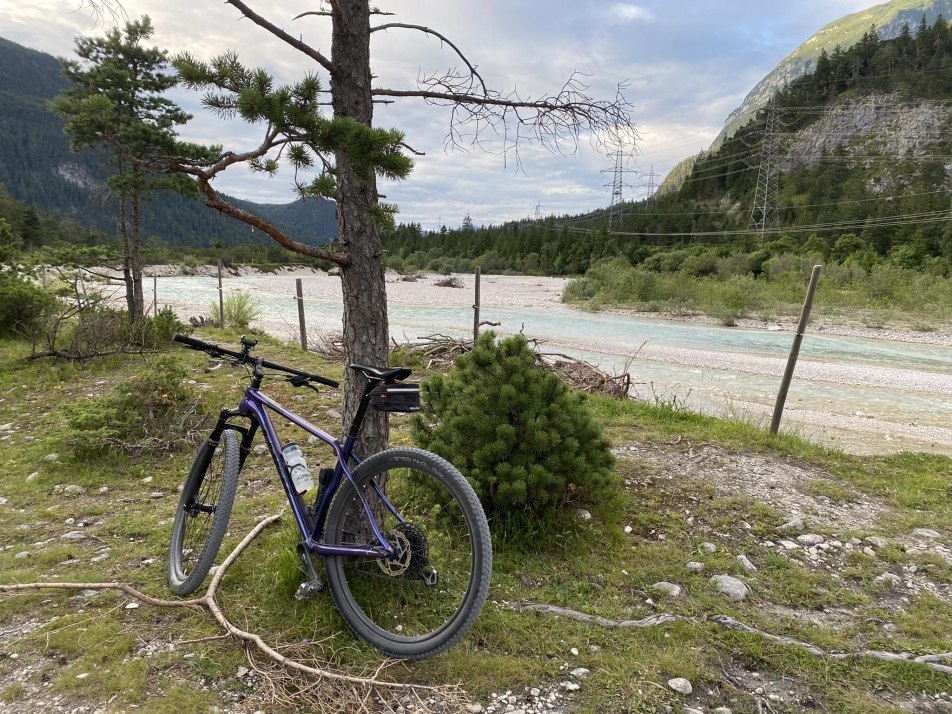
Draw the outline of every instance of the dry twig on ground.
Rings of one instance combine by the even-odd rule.
[[[287,656],[269,644],[258,634],[241,629],[229,620],[216,601],[216,594],[227,571],[240,555],[263,530],[280,519],[280,514],[264,518],[253,528],[220,565],[203,596],[185,600],[169,600],[150,596],[125,583],[117,582],[95,583],[41,582],[0,585],[0,593],[12,593],[36,590],[118,590],[141,602],[158,607],[185,608],[198,612],[208,611],[228,636],[245,645],[250,664],[264,679],[271,692],[271,698],[274,703],[291,705],[300,708],[314,708],[323,712],[409,711],[411,701],[415,712],[456,711],[462,708],[466,700],[465,693],[457,686],[425,686],[380,680],[379,675],[388,663],[387,659],[370,675],[355,675],[329,669],[319,662],[313,666]],[[265,655],[265,664],[255,658],[255,652]]]

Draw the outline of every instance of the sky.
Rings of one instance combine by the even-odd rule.
[[[444,0],[378,0],[373,6],[396,15],[378,20],[429,26],[452,40],[494,89],[534,97],[556,92],[575,71],[584,74],[596,99],[613,99],[618,84],[626,84],[625,96],[633,106],[634,133],[625,147],[623,200],[641,199],[681,160],[709,146],[728,116],[752,87],[794,49],[829,21],[876,4],[871,0],[798,0],[784,3],[759,0],[642,0],[638,2],[546,0],[451,2]],[[460,225],[467,214],[476,226],[540,215],[578,214],[609,205],[615,158],[586,136],[555,153],[538,146],[523,147],[518,164],[501,153],[499,142],[465,150],[448,150],[449,111],[414,98],[376,108],[375,125],[405,131],[407,144],[426,155],[417,157],[412,175],[400,182],[381,181],[380,192],[399,207],[398,221],[420,223],[425,230]],[[122,0],[122,9],[129,20],[148,13],[156,30],[151,43],[173,53],[187,51],[204,60],[233,49],[246,65],[265,67],[280,82],[293,82],[320,69],[311,60],[245,19],[230,5],[189,0]],[[86,0],[0,0],[0,37],[58,56],[71,56],[76,36],[101,34],[116,21],[108,13],[97,17]],[[395,29],[373,34],[371,62],[378,87],[415,90],[418,76],[460,66],[458,57],[434,38],[412,30]],[[237,153],[258,146],[263,128],[221,119],[202,107],[200,95],[177,89],[172,97],[194,117],[179,133],[184,140],[218,144]],[[329,17],[293,17],[321,7],[321,0],[245,0],[251,8],[323,52],[330,55]],[[249,200],[278,204],[293,200],[291,173],[283,172],[272,179],[233,167],[215,179],[218,190]]]

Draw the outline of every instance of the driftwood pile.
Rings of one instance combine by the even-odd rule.
[[[623,400],[628,397],[632,382],[629,371],[630,360],[621,374],[609,375],[588,362],[564,354],[543,352],[540,348],[542,341],[532,339],[528,341],[534,351],[536,364],[557,373],[573,391],[602,394]],[[446,371],[452,366],[456,358],[472,350],[473,341],[436,334],[401,343],[392,339],[391,351],[418,353],[428,370]],[[343,359],[343,344],[341,335],[323,336],[311,349],[330,359]]]

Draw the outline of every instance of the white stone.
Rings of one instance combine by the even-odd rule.
[[[240,679],[244,677],[248,674],[250,670],[244,666],[240,666],[237,670],[236,677]]]
[[[740,554],[735,557],[741,568],[748,572],[756,572],[757,568],[744,554]]]
[[[134,610],[132,609],[137,609],[141,606],[138,603],[134,602],[129,602],[125,607],[125,609]]]
[[[712,714],[733,714],[731,709],[727,707],[718,707],[713,710]]]
[[[64,492],[71,495],[81,495],[86,493],[87,489],[84,487],[76,485],[70,485],[65,487]]]
[[[804,545],[815,546],[825,541],[825,539],[822,535],[810,533],[798,536],[797,541]]]
[[[579,651],[577,648],[573,647],[570,650],[570,654],[573,656],[577,656],[579,655]]]
[[[75,541],[83,540],[87,537],[84,532],[77,530],[68,532],[62,535],[61,538],[66,540]]]
[[[799,545],[791,541],[785,540],[781,540],[780,544],[784,549],[789,550],[795,550],[799,548]]]
[[[35,481],[39,476],[39,472],[34,472],[28,475],[26,480],[30,482]]]
[[[89,673],[85,673],[76,674],[76,679],[82,680],[87,678],[89,677]]]
[[[686,564],[686,569],[690,572],[700,572],[704,570],[704,564],[700,562],[695,561],[691,561]]]
[[[876,553],[871,547],[867,546],[865,547],[864,547],[862,552],[866,555],[870,557],[876,557]]]
[[[152,476],[148,476],[141,479],[141,483],[146,484],[152,483],[154,479]]]
[[[912,531],[912,536],[928,540],[934,540],[940,538],[941,534],[934,530],[926,528],[918,528]]]
[[[865,543],[866,542],[878,549],[886,548],[890,544],[887,540],[883,538],[875,536],[870,536],[865,539]]]
[[[713,554],[717,551],[717,547],[715,544],[708,542],[702,542],[700,545],[702,551],[709,554]]]
[[[633,529],[630,525],[626,525],[624,528],[624,530],[625,534],[629,534],[632,533]]]
[[[693,687],[690,681],[684,678],[674,678],[668,681],[668,686],[675,691],[685,695],[690,695],[693,691]]]
[[[722,594],[731,599],[736,600],[745,600],[750,591],[749,587],[742,581],[729,575],[714,575],[710,580]]]
[[[574,677],[579,679],[583,679],[587,677],[591,674],[590,669],[580,667],[572,670],[569,674]]]
[[[563,688],[568,691],[576,691],[580,689],[580,685],[574,682],[564,682],[562,685]]]
[[[874,578],[874,583],[879,584],[883,584],[891,587],[900,584],[902,581],[900,577],[892,573],[886,572]]]
[[[31,552],[27,551],[22,551],[17,553],[14,557],[16,559],[24,559],[29,557]]]
[[[61,456],[57,453],[51,453],[43,457],[43,461],[49,463],[57,462]]]
[[[587,510],[583,508],[579,508],[576,512],[576,516],[579,520],[584,521],[588,521],[592,520],[592,514]]]
[[[779,527],[778,530],[785,532],[790,531],[802,531],[805,527],[803,519],[799,517],[794,517]]]
[[[652,589],[660,593],[673,597],[679,597],[682,591],[681,587],[676,584],[664,581],[660,581],[652,585]]]

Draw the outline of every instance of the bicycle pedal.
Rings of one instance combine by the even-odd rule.
[[[319,579],[304,581],[297,589],[294,596],[295,600],[304,600],[309,599],[315,596],[323,590],[324,586],[323,582]]]

